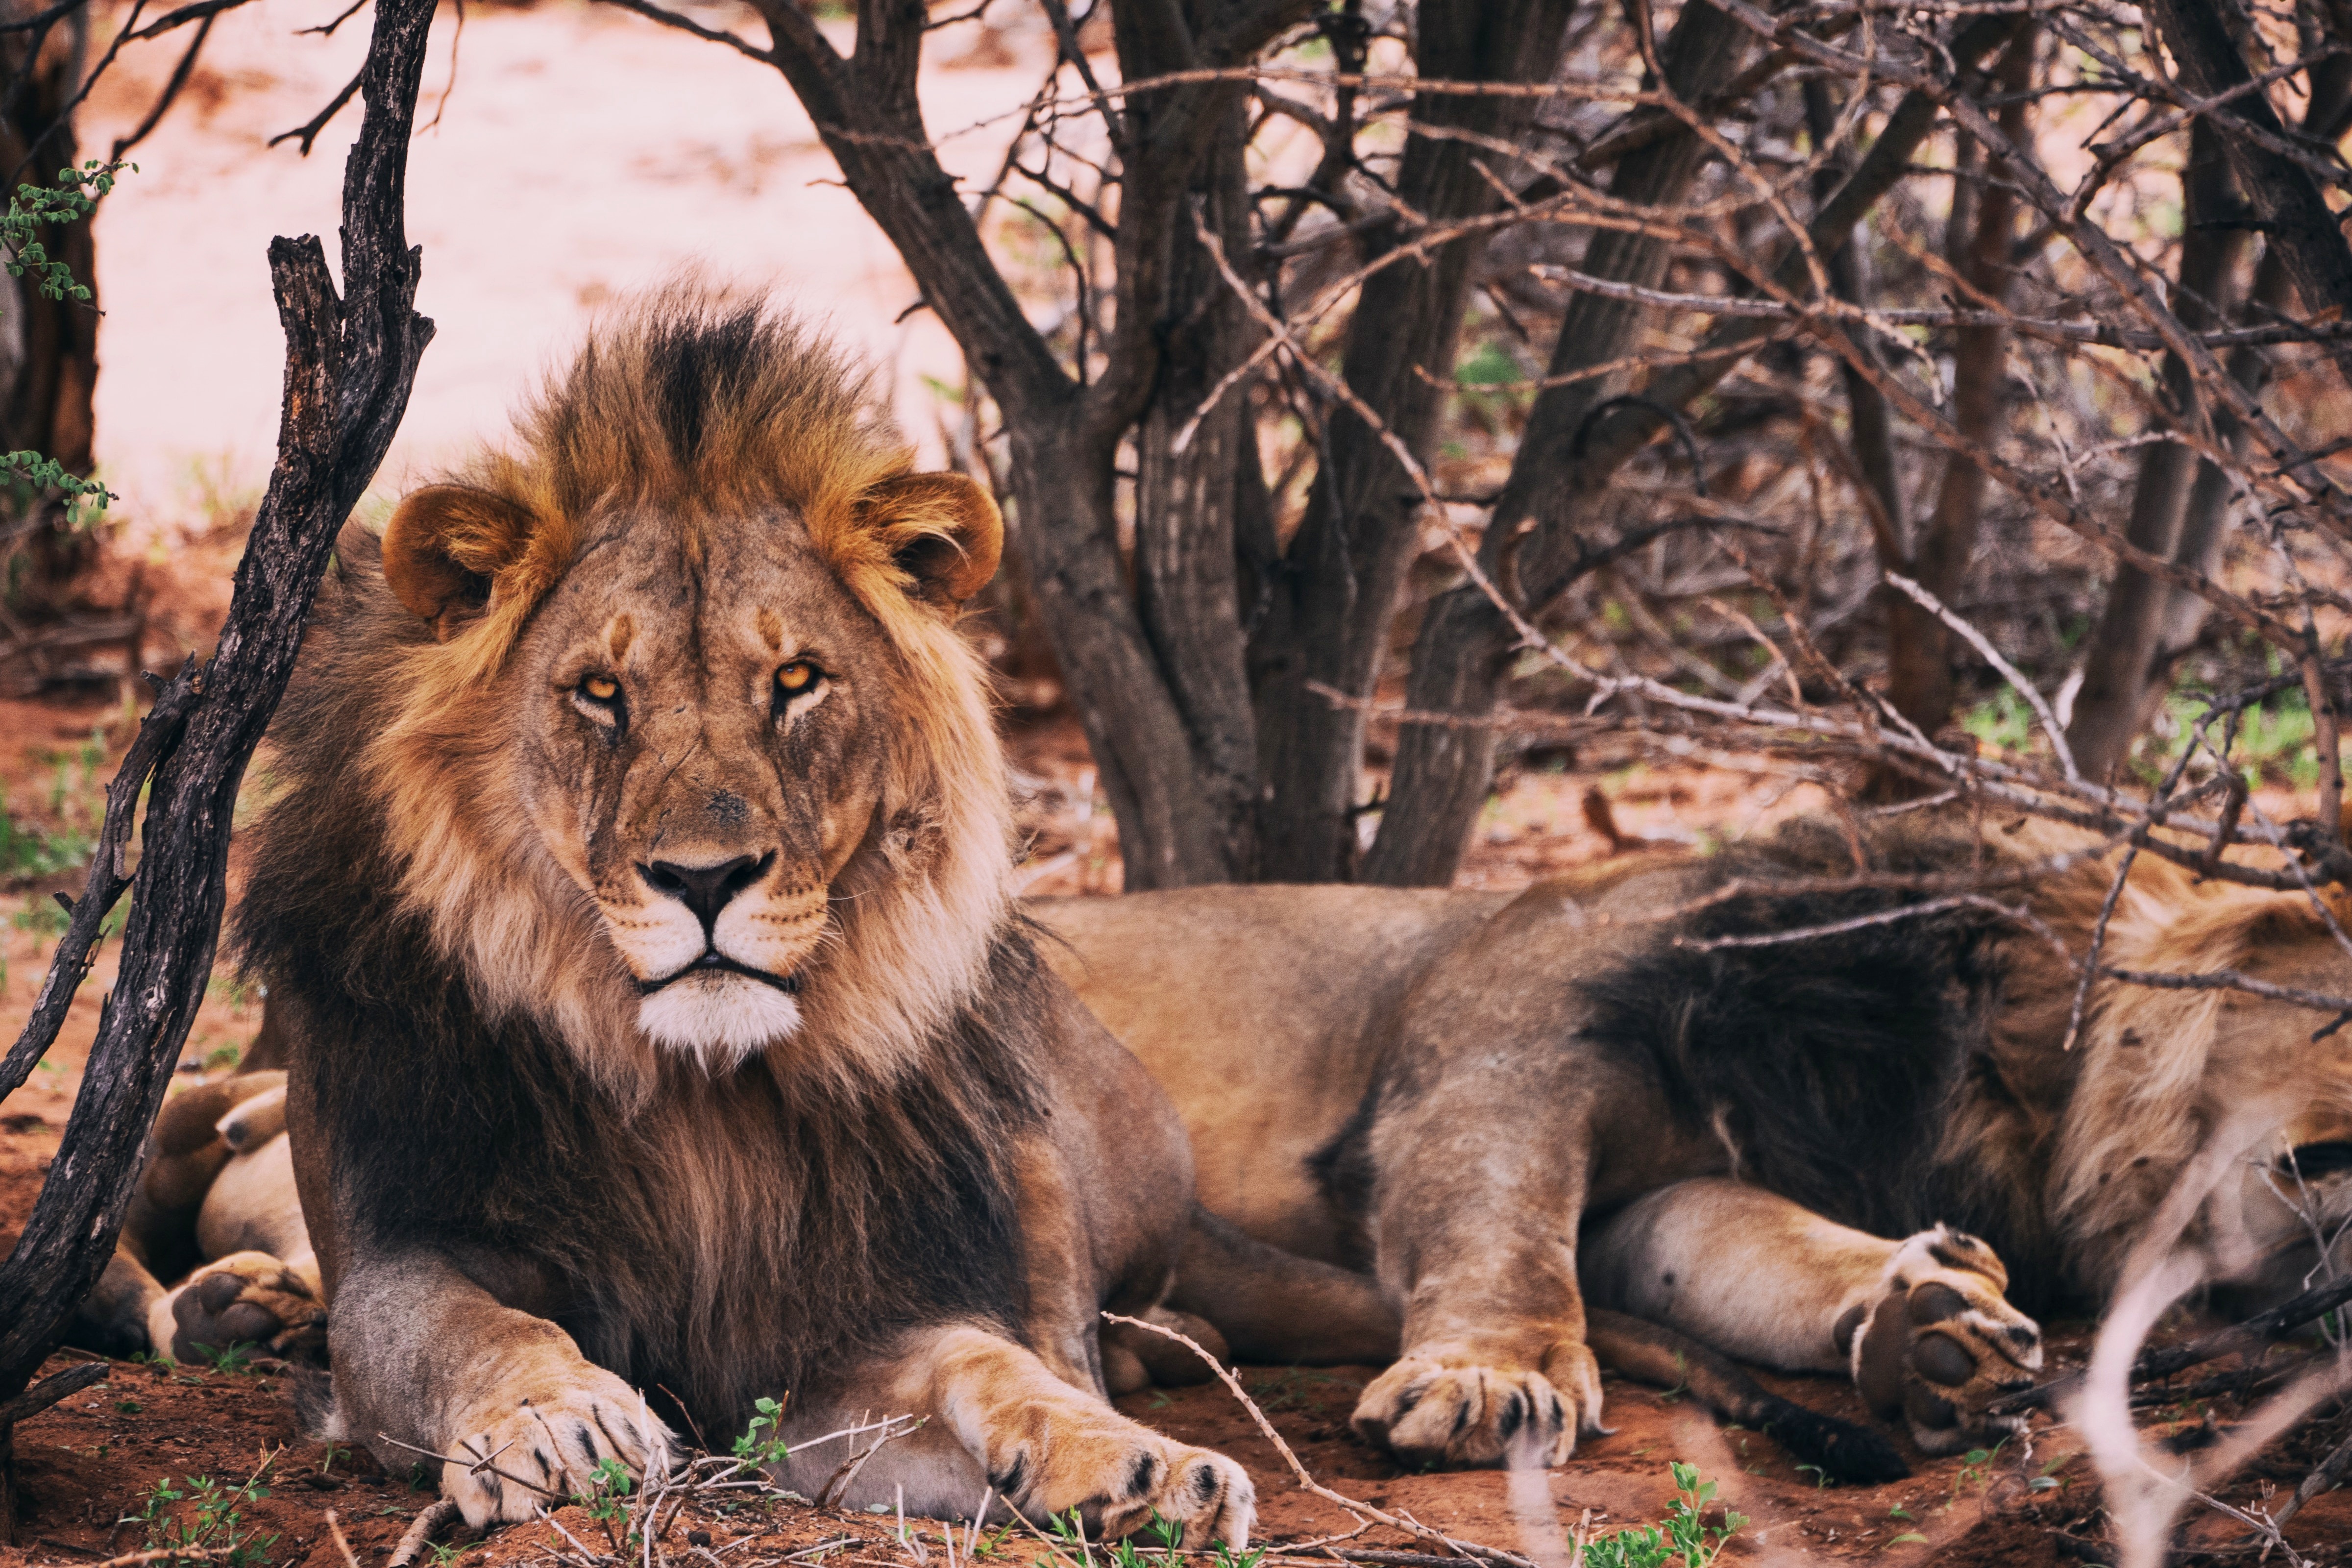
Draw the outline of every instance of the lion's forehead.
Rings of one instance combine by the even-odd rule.
[[[813,542],[799,518],[789,514],[685,521],[657,516],[608,518],[593,530],[542,609],[540,656],[553,660],[599,655],[645,682],[667,689],[818,649],[844,660],[882,660],[890,655],[887,638]]]

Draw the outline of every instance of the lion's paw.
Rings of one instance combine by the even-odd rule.
[[[615,1375],[585,1363],[566,1373],[568,1386],[551,1378],[515,1379],[501,1394],[476,1405],[461,1421],[470,1430],[449,1447],[442,1471],[443,1496],[457,1503],[467,1524],[478,1527],[531,1519],[541,1505],[553,1506],[593,1489],[600,1466],[615,1459],[636,1479],[668,1468],[674,1440],[667,1426],[650,1414],[642,1397]]]
[[[1116,1415],[1098,1427],[1076,1433],[1058,1427],[1045,1442],[1018,1445],[992,1480],[1010,1504],[1033,1521],[1076,1508],[1093,1520],[1102,1540],[1132,1535],[1157,1519],[1181,1527],[1183,1543],[1202,1550],[1214,1540],[1238,1550],[1246,1544],[1255,1523],[1255,1486],[1240,1465],[1216,1453],[1173,1441]]]
[[[1351,1419],[1357,1433],[1406,1460],[1455,1467],[1545,1467],[1562,1463],[1572,1454],[1579,1434],[1601,1432],[1601,1393],[1597,1362],[1581,1342],[1552,1344],[1536,1366],[1483,1347],[1415,1346],[1366,1389]]]
[[[1855,1384],[1875,1414],[1890,1421],[1900,1415],[1917,1447],[1928,1454],[1949,1454],[1997,1440],[2021,1428],[2022,1418],[1988,1414],[1992,1402],[2030,1385],[2043,1359],[2039,1325],[2006,1301],[2007,1269],[1990,1247],[1973,1237],[1940,1226],[1908,1238],[1887,1266],[1881,1293],[1848,1328]]]
[[[198,1269],[149,1310],[152,1350],[186,1363],[240,1345],[256,1346],[281,1359],[323,1365],[326,1360],[328,1314],[312,1284],[301,1273],[264,1252],[233,1253]]]

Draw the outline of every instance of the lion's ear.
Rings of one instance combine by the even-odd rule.
[[[522,554],[531,532],[534,519],[520,506],[489,492],[460,485],[433,485],[411,493],[398,505],[383,538],[383,567],[386,583],[404,605],[433,626],[436,638],[445,642],[487,605],[494,575]]]
[[[928,603],[950,610],[974,596],[995,574],[1003,551],[1003,519],[989,491],[961,474],[945,472],[901,476],[877,483],[858,498],[858,521],[879,537],[898,566],[912,579],[916,595]]]

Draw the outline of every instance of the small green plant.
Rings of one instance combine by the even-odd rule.
[[[21,184],[0,220],[0,254],[12,279],[32,274],[41,293],[52,301],[71,299],[87,305],[94,297],[89,285],[75,279],[68,264],[49,256],[38,234],[44,227],[68,226],[88,216],[129,164],[91,160],[80,168],[60,168],[52,186]],[[97,480],[75,476],[55,459],[30,449],[0,453],[0,474],[25,501],[52,489],[65,497],[68,522],[77,525],[105,508],[113,496]]]
[[[168,1478],[157,1480],[142,1499],[139,1511],[123,1516],[122,1521],[143,1525],[150,1550],[167,1553],[163,1562],[174,1563],[184,1559],[227,1564],[227,1568],[261,1568],[271,1561],[269,1551],[278,1538],[247,1527],[244,1510],[270,1496],[262,1479],[269,1462],[266,1461],[244,1483],[229,1489],[207,1477],[184,1478],[176,1487]]]
[[[634,1480],[624,1463],[616,1458],[607,1457],[600,1461],[590,1474],[590,1492],[574,1499],[586,1508],[591,1518],[603,1521],[615,1521],[625,1515],[628,1499],[634,1489]]]
[[[1266,1554],[1265,1548],[1251,1549],[1237,1554],[1225,1542],[1218,1542],[1213,1544],[1211,1555],[1214,1568],[1257,1568]]]
[[[333,1441],[325,1443],[325,1455],[319,1467],[319,1473],[322,1476],[331,1474],[335,1464],[348,1456],[349,1450],[345,1446]]]
[[[462,1558],[465,1547],[446,1542],[436,1542],[429,1547],[431,1568],[451,1568]]]
[[[125,1398],[116,1402],[113,1407],[118,1413],[125,1415],[135,1415],[141,1413],[142,1406],[140,1402],[134,1399]]]
[[[1678,1492],[1664,1521],[1657,1526],[1634,1526],[1587,1542],[1581,1557],[1585,1568],[1661,1568],[1678,1558],[1685,1568],[1705,1568],[1720,1553],[1725,1543],[1747,1522],[1747,1516],[1726,1510],[1722,1526],[1706,1525],[1702,1513],[1717,1493],[1716,1482],[1703,1480],[1696,1467],[1670,1461],[1669,1469]]]
[[[240,1342],[222,1347],[194,1346],[195,1353],[212,1372],[226,1373],[247,1373],[254,1370],[249,1363],[255,1348],[251,1343]]]
[[[778,1464],[789,1457],[791,1449],[777,1435],[782,1410],[781,1402],[764,1395],[755,1401],[755,1414],[749,1423],[746,1431],[735,1440],[732,1451],[743,1469],[761,1468]]]
[[[1834,1485],[1834,1481],[1823,1467],[1815,1464],[1800,1463],[1795,1466],[1799,1472],[1811,1476],[1817,1489],[1826,1489]]]
[[[1182,1523],[1179,1521],[1165,1520],[1153,1510],[1145,1530],[1164,1550],[1174,1551],[1181,1550],[1184,1532]]]

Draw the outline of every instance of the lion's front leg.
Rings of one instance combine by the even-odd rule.
[[[1983,1241],[1940,1226],[1896,1242],[1833,1223],[1780,1195],[1736,1182],[1706,1177],[1679,1183],[1645,1196],[1616,1215],[1585,1247],[1586,1282],[1596,1301],[1680,1330],[1732,1356],[1791,1371],[1849,1372],[1877,1416],[1903,1420],[1918,1447],[1931,1454],[1956,1452],[2007,1435],[2020,1422],[1989,1415],[1990,1403],[2030,1384],[2043,1354],[2038,1325],[2006,1301],[2007,1270]]]
[[[1364,1391],[1352,1418],[1357,1432],[1409,1462],[1451,1466],[1549,1466],[1568,1460],[1580,1435],[1602,1433],[1599,1365],[1586,1343],[1583,1303],[1577,1275],[1576,1236],[1587,1193],[1582,1163],[1545,1141],[1497,1142],[1481,1105],[1488,1090],[1460,1073],[1441,1079],[1372,1128],[1368,1156],[1380,1175],[1373,1208],[1379,1283],[1403,1315],[1400,1358]]]
[[[976,1326],[953,1326],[919,1334],[903,1368],[899,1384],[954,1435],[1003,1499],[1034,1523],[1076,1507],[1095,1521],[1103,1537],[1125,1537],[1157,1517],[1182,1526],[1185,1544],[1203,1548],[1213,1540],[1244,1547],[1254,1524],[1255,1487],[1240,1466],[1219,1454],[1175,1442],[1122,1415],[1098,1395],[1077,1389],[1055,1375],[1038,1356],[1000,1334]]]
[[[569,1335],[551,1322],[505,1306],[443,1259],[411,1256],[352,1269],[336,1295],[329,1331],[338,1401],[350,1429],[397,1474],[425,1454],[441,1457],[440,1487],[473,1526],[528,1520],[541,1508],[588,1489],[600,1465],[615,1459],[638,1478],[667,1468],[677,1440],[625,1382],[585,1359]]]

